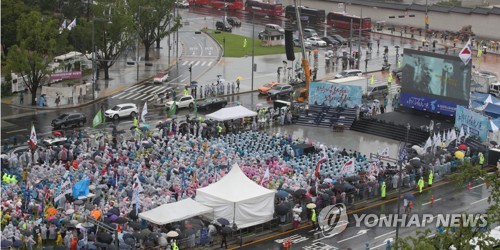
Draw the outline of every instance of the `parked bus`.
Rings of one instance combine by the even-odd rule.
[[[346,29],[350,29],[350,24],[352,19],[352,25],[353,29],[359,29],[360,23],[360,17],[344,13],[334,12],[330,12],[327,16],[327,21],[326,21],[328,25],[331,25],[337,28]],[[361,22],[362,30],[371,30],[372,23],[371,22],[371,18],[365,17],[367,18],[362,18]]]
[[[222,9],[223,9],[226,5],[228,10],[242,10],[243,8],[243,1],[241,0],[217,0],[215,1],[209,1],[211,6],[215,8]]]
[[[252,13],[252,12],[256,14],[262,14],[271,17],[281,16],[283,12],[283,8],[282,4],[278,4],[266,3],[261,1],[251,0],[247,0],[245,3],[245,11]]]
[[[314,9],[302,6],[299,7],[299,10],[301,19],[303,22],[307,22],[311,24],[325,23],[325,10]],[[287,5],[285,9],[285,16],[286,18],[291,20],[295,20],[296,15],[295,12],[295,7],[291,5]]]
[[[188,0],[190,6],[209,6],[210,0]]]

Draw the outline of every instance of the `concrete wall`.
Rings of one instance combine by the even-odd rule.
[[[463,14],[459,13],[449,13],[435,12],[429,11],[429,25],[431,29],[455,31],[460,30],[463,26],[472,25],[472,31],[481,39],[500,40],[500,15]],[[409,11],[406,13],[400,10],[388,9],[355,5],[346,5],[346,12],[352,14],[360,16],[362,9],[363,16],[371,17],[373,22],[378,21],[386,21],[387,24],[393,24],[397,26],[406,25],[416,27],[424,27],[424,23],[425,11]],[[302,5],[314,8],[323,9],[327,12],[333,11],[338,12],[343,10],[338,8],[337,2],[317,0],[302,0]],[[391,16],[406,15],[414,14],[416,17],[412,17],[390,19],[387,17]],[[283,4],[290,4],[292,0],[284,0]]]

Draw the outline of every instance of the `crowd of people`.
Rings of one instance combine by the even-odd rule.
[[[82,133],[73,133],[63,145],[37,149],[20,155],[12,154],[2,160],[2,241],[25,245],[29,249],[37,245],[42,246],[48,241],[53,245],[74,249],[91,248],[102,244],[114,245],[115,239],[96,229],[96,225],[84,226],[89,216],[119,231],[118,238],[120,249],[132,248],[137,245],[169,245],[174,248],[174,241],[183,238],[188,246],[209,243],[215,235],[214,225],[198,221],[158,227],[138,220],[138,213],[152,209],[162,204],[169,203],[196,196],[196,190],[222,179],[236,162],[248,177],[257,183],[270,189],[279,190],[276,197],[276,212],[282,222],[289,220],[293,212],[294,221],[306,217],[313,212],[304,205],[315,202],[318,210],[329,204],[344,203],[350,204],[355,200],[377,197],[381,192],[385,193],[385,182],[398,183],[397,166],[371,161],[359,152],[313,142],[305,138],[293,138],[289,135],[269,134],[256,130],[232,129],[232,124],[226,124],[222,130],[219,123],[196,119],[188,120],[182,128],[174,122],[158,124],[156,132],[133,130],[131,135],[108,143],[104,134],[86,136]],[[91,196],[75,197],[65,189],[86,180]],[[406,170],[403,176],[405,185],[424,175],[421,169],[416,168],[411,172]],[[297,149],[298,144],[308,144],[316,149],[313,153],[304,153]],[[167,237],[169,231],[176,231],[179,236]],[[136,193],[137,183],[142,186],[142,192]],[[342,170],[351,163],[353,171]],[[316,175],[316,164],[321,161],[318,170]],[[303,208],[304,212],[297,213],[298,208]]]

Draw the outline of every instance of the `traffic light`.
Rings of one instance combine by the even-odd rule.
[[[192,72],[192,65],[190,65],[189,68],[189,72]]]

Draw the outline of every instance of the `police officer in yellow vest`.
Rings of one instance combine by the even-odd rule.
[[[481,167],[483,167],[484,161],[484,159],[485,161],[484,156],[482,152],[479,152],[478,155],[479,163]]]
[[[388,79],[388,83],[389,85],[392,84],[393,78],[393,77],[392,73],[389,73]]]
[[[179,246],[178,248],[176,241],[173,241],[172,246],[172,250],[179,250]]]
[[[425,184],[423,178],[424,177],[420,177],[419,181],[418,181],[417,185],[419,188],[419,193],[422,193],[422,190]]]
[[[184,92],[183,92],[185,96],[188,95],[189,95],[189,91],[187,87],[185,87]]]
[[[382,182],[381,191],[381,198],[384,199],[386,198],[386,185],[385,181]]]
[[[429,174],[428,181],[428,185],[431,186],[432,186],[433,182],[433,172],[431,169]]]
[[[220,122],[217,126],[219,136],[220,135],[221,135],[223,131],[223,129],[221,125],[220,126]]]

